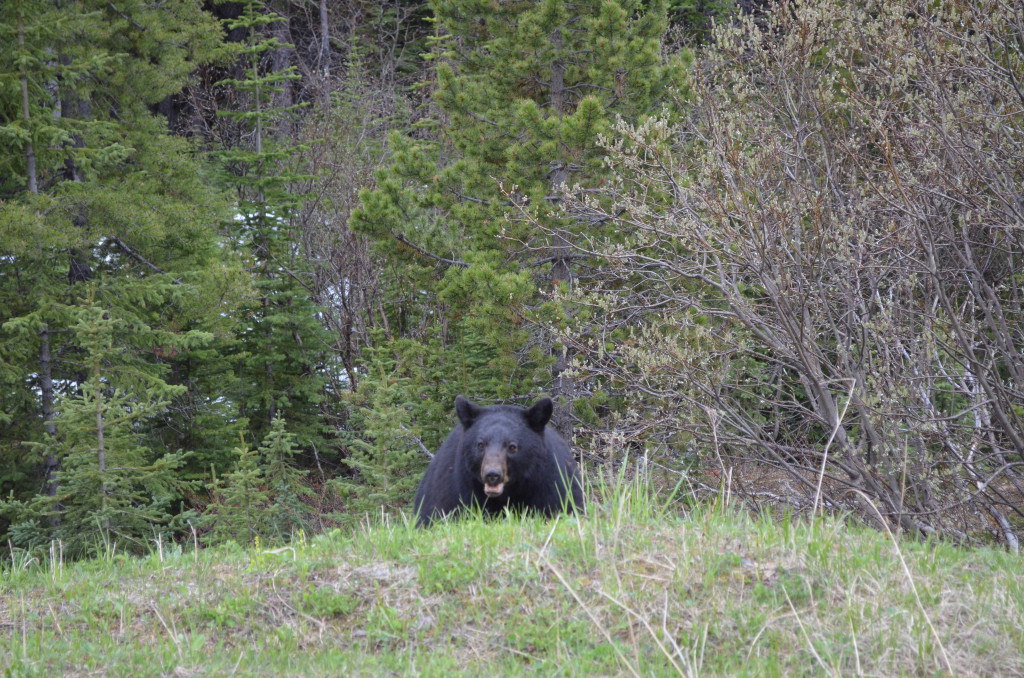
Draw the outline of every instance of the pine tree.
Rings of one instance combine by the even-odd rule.
[[[685,65],[680,57],[667,62],[661,47],[667,23],[665,3],[609,0],[493,3],[485,0],[436,0],[433,4],[437,29],[432,57],[437,66],[433,102],[439,114],[415,136],[392,135],[392,164],[378,174],[377,188],[361,192],[361,207],[352,217],[357,227],[372,237],[394,272],[393,302],[387,319],[390,335],[382,346],[399,356],[397,368],[421,397],[411,417],[429,429],[445,429],[458,391],[485,401],[534,396],[544,390],[557,398],[564,413],[583,389],[566,379],[568,348],[558,344],[550,330],[574,311],[556,298],[555,292],[572,289],[585,261],[567,247],[570,242],[616,238],[614,231],[603,222],[559,209],[565,190],[584,195],[607,177],[601,140],[618,117],[634,122],[661,111],[662,106],[685,94]],[[423,404],[443,394],[444,415],[437,419]],[[369,375],[379,373],[382,363],[368,366]],[[564,419],[556,423],[567,433],[571,423]],[[431,365],[450,365],[438,375]],[[471,370],[451,369],[466,364],[470,355]],[[393,453],[377,446],[378,456]]]

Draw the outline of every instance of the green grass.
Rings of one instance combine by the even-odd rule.
[[[1024,562],[1001,551],[905,541],[830,519],[803,521],[753,518],[740,512],[704,506],[684,512],[670,510],[634,485],[593,504],[586,518],[480,520],[478,516],[420,531],[399,520],[349,533],[334,532],[275,550],[223,548],[195,552],[174,547],[137,560],[113,554],[89,562],[63,563],[56,552],[42,561],[15,555],[13,565],[0,571],[0,669],[10,676],[101,675],[157,676],[292,675],[748,675],[1021,675],[1024,671]]]

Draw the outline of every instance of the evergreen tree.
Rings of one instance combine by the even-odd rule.
[[[382,509],[399,510],[407,506],[417,487],[423,467],[431,450],[437,449],[447,432],[437,428],[432,429],[426,422],[443,420],[451,408],[443,399],[422,397],[418,390],[423,386],[402,375],[408,372],[399,366],[390,348],[367,347],[364,351],[365,360],[376,372],[367,375],[358,391],[345,395],[351,406],[350,434],[346,441],[349,453],[345,460],[353,475],[340,477],[331,483],[343,500],[345,512],[350,521],[359,521],[366,515],[377,516]],[[424,413],[431,406],[430,416],[414,418],[412,412]],[[435,384],[444,381],[442,370],[437,370]]]
[[[233,470],[210,487],[211,502],[206,508],[200,521],[201,526],[210,530],[204,537],[204,543],[210,545],[232,541],[243,544],[252,544],[258,536],[265,533],[264,514],[269,495],[264,487],[257,454],[246,445],[243,437],[240,446],[232,450],[236,458]]]
[[[260,464],[270,498],[265,517],[270,533],[279,539],[285,539],[298,530],[306,526],[309,508],[303,501],[310,498],[312,493],[304,483],[306,472],[295,467],[295,457],[297,453],[296,436],[288,431],[284,419],[278,415],[272,423],[270,431],[259,448]]]
[[[291,47],[272,34],[274,25],[284,19],[266,9],[260,0],[244,1],[241,15],[226,22],[227,29],[244,31],[247,39],[238,46],[241,68],[237,76],[223,80],[238,93],[239,108],[219,112],[227,125],[234,125],[239,145],[215,153],[227,171],[226,181],[237,192],[237,216],[230,226],[231,240],[248,262],[254,292],[238,310],[238,389],[235,399],[254,439],[264,439],[277,416],[287,418],[300,447],[306,450],[325,448],[327,439],[321,411],[327,370],[332,367],[328,349],[331,345],[311,296],[309,268],[298,245],[295,221],[302,198],[292,187],[309,177],[297,171],[298,155],[307,148],[289,144],[283,133],[295,122],[296,112],[303,104],[280,103],[290,83],[299,77],[293,66],[278,68],[274,53]]]
[[[13,423],[0,433],[0,492],[15,499],[6,506],[20,529],[19,543],[40,543],[52,536],[70,535],[82,542],[99,531],[139,543],[155,523],[168,518],[168,470],[180,462],[163,444],[171,408],[184,389],[171,388],[170,356],[186,354],[212,338],[206,328],[230,300],[220,282],[232,279],[218,243],[216,221],[225,201],[210,185],[187,142],[171,137],[149,106],[179,90],[195,64],[216,54],[220,35],[196,1],[180,0],[156,6],[138,1],[57,3],[47,0],[18,0],[0,5],[0,229],[0,395],[5,419]],[[102,466],[100,449],[133,468],[128,481]],[[120,523],[116,514],[123,510],[140,518]],[[34,513],[40,532],[29,536],[24,528],[33,521]],[[88,414],[99,417],[92,431],[85,424]],[[89,340],[102,326],[105,343]]]
[[[204,539],[208,545],[228,541],[251,544],[258,538],[270,542],[280,543],[309,524],[310,509],[307,502],[313,494],[305,482],[306,472],[296,467],[294,458],[297,452],[295,436],[288,432],[284,418],[277,417],[273,422],[269,433],[257,451],[251,451],[244,442],[234,450],[236,461],[232,471],[210,487],[212,501],[204,513],[201,526],[211,529]]]
[[[70,329],[87,373],[78,393],[63,398],[53,424],[60,435],[48,437],[36,445],[45,455],[61,460],[61,469],[54,478],[55,492],[41,494],[25,502],[11,501],[6,507],[12,518],[12,541],[23,547],[44,547],[52,538],[61,540],[69,554],[86,554],[99,543],[118,543],[137,552],[145,548],[145,540],[169,526],[173,499],[180,497],[181,485],[176,473],[183,455],[150,449],[145,443],[148,421],[167,407],[170,399],[185,389],[167,384],[152,364],[121,359],[117,336],[141,330],[150,340],[159,334],[148,328],[134,328],[123,318],[114,317],[96,301],[98,285],[90,283],[75,313],[76,322]]]

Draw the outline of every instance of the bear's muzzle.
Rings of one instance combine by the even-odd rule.
[[[507,459],[504,451],[488,449],[482,461],[480,475],[485,494],[489,497],[499,497],[504,491],[508,479]]]

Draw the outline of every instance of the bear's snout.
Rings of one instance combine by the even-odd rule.
[[[508,480],[507,460],[502,452],[489,449],[482,460],[480,473],[480,477],[484,485],[484,492],[489,497],[498,497],[504,492],[505,484]]]

